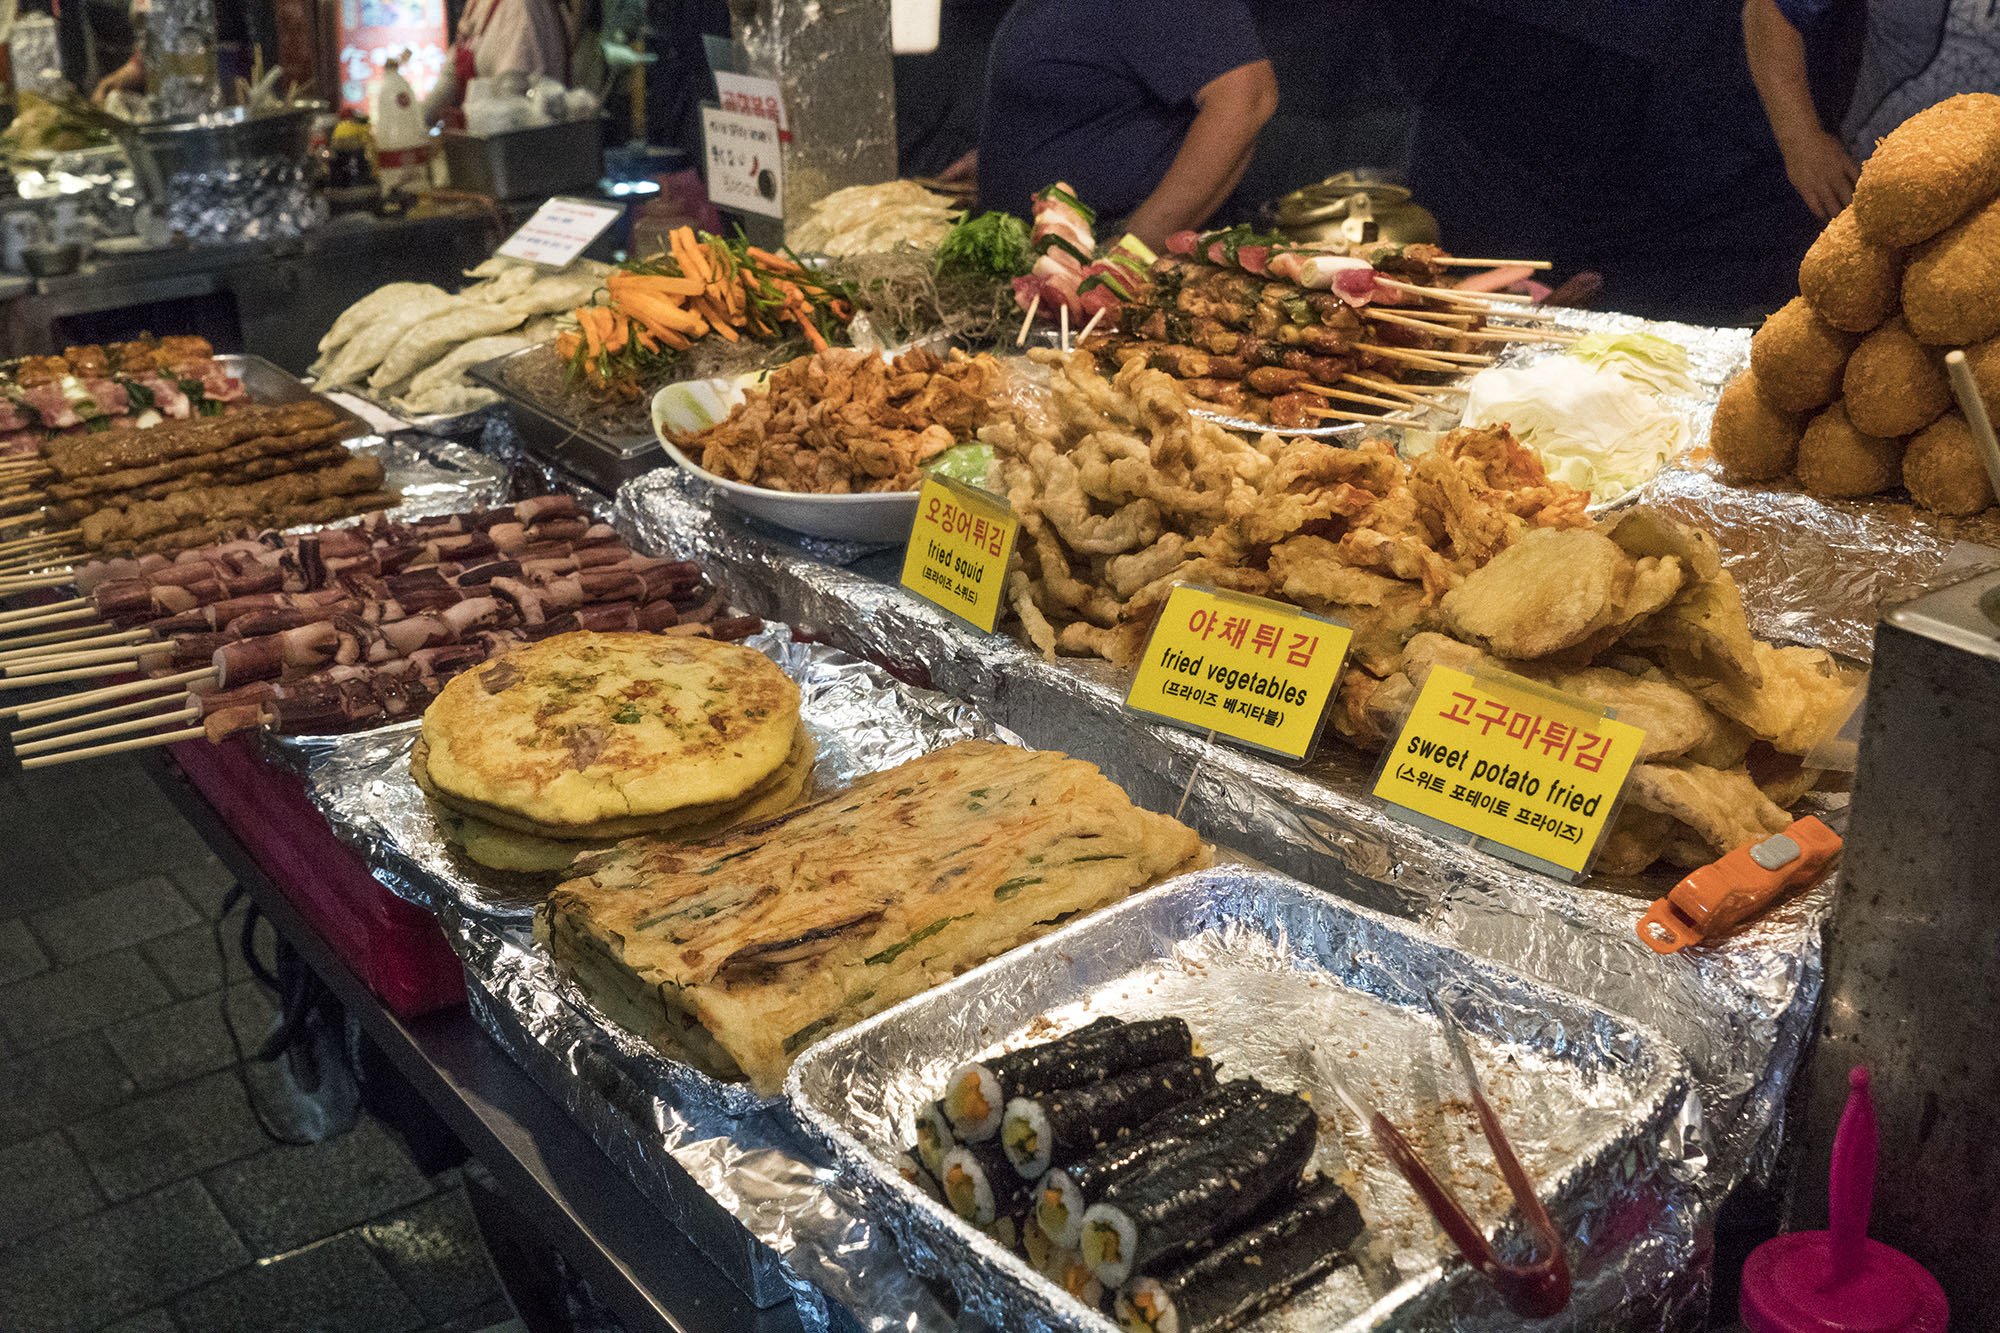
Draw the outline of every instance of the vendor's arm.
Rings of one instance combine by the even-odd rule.
[[[1801,34],[1775,0],[1746,0],[1743,12],[1746,53],[1755,84],[1783,158],[1789,180],[1813,213],[1826,220],[1848,205],[1859,168],[1837,136],[1826,131],[1819,118],[1808,81],[1805,43]]]
[[[125,63],[104,76],[93,90],[91,100],[96,104],[102,105],[111,93],[118,91],[137,91],[143,89],[145,81],[141,57],[136,51]]]
[[[1160,249],[1168,235],[1202,225],[1228,197],[1248,167],[1260,131],[1277,109],[1278,89],[1270,61],[1260,60],[1234,68],[1205,84],[1195,95],[1198,111],[1179,150],[1162,180],[1127,220],[1126,229],[1152,248]]]

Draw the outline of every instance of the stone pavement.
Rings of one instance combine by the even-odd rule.
[[[275,1009],[236,951],[240,911],[223,928],[226,976],[212,929],[230,878],[132,758],[119,756],[0,779],[0,1329],[15,1333],[113,1328],[121,1333],[221,1333],[307,1329],[320,1333],[408,1333],[482,1329],[507,1319],[456,1169],[425,1176],[396,1135],[365,1115],[353,1132],[307,1148],[270,1140],[249,1108],[223,1014],[225,1004],[247,1051],[262,1043]],[[252,1063],[243,1072],[269,1098],[275,1067]]]

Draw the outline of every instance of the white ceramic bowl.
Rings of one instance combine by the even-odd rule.
[[[725,501],[742,512],[769,523],[810,536],[875,544],[900,544],[908,541],[917,511],[917,492],[846,494],[818,494],[786,492],[719,478],[699,466],[674,446],[667,425],[682,433],[700,430],[724,418],[761,375],[670,384],[656,394],[650,407],[655,430],[665,451],[675,464],[713,487]]]

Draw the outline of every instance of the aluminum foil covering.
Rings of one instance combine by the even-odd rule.
[[[313,185],[306,164],[277,156],[251,160],[226,168],[176,173],[168,183],[167,221],[172,230],[193,245],[215,245],[247,240],[267,240],[300,236],[323,223],[329,215],[328,206]]]
[[[1359,1265],[1345,1267],[1255,1324],[1261,1331],[1517,1328],[1490,1285],[1457,1261],[1418,1198],[1361,1125],[1348,1116],[1324,1070],[1395,1122],[1483,1225],[1519,1250],[1506,1192],[1429,1004],[1440,995],[1465,1031],[1487,1095],[1568,1244],[1579,1286],[1564,1325],[1601,1329],[1633,1292],[1699,1265],[1682,1132],[1697,1121],[1686,1064],[1661,1037],[1391,921],[1265,872],[1233,866],[1182,877],[1049,935],[821,1042],[799,1057],[786,1086],[801,1121],[889,1226],[918,1271],[949,1280],[969,1310],[1009,1329],[1096,1331],[1111,1325],[899,1175],[894,1162],[914,1136],[914,1118],[960,1061],[1058,1035],[1100,1016],[1185,1018],[1224,1073],[1306,1093],[1321,1110],[1321,1136],[1312,1169],[1342,1181],[1368,1220]],[[1648,1328],[1699,1327],[1706,1305],[1698,1288],[1650,1309]]]
[[[506,466],[465,446],[407,434],[392,437],[368,436],[348,442],[353,453],[378,457],[384,462],[385,486],[401,491],[403,503],[388,512],[394,519],[405,520],[497,506],[509,499],[509,478]]]
[[[751,530],[726,510],[707,508],[681,475],[663,470],[631,482],[618,494],[619,519],[640,546],[698,560],[725,582],[744,607],[984,706],[989,715],[1033,744],[1059,748],[1097,764],[1142,806],[1173,811],[1188,790],[1183,818],[1204,835],[1320,889],[1425,926],[1455,946],[1602,1005],[1668,1037],[1688,1058],[1704,1105],[1709,1161],[1702,1194],[1715,1201],[1770,1160],[1790,1083],[1804,1049],[1823,980],[1823,927],[1833,891],[1826,885],[1796,896],[1726,941],[1662,958],[1639,942],[1633,926],[1649,899],[1667,891],[1670,878],[1571,887],[1392,820],[1368,793],[1372,758],[1331,739],[1306,766],[1288,766],[1127,714],[1121,706],[1127,680],[1107,663],[1067,659],[1052,664],[1007,635],[985,636],[893,585],[899,561],[892,557],[842,569],[817,563],[790,544]]]
[[[946,1327],[950,1320],[795,1127],[782,1100],[760,1098],[675,1061],[601,1017],[531,941],[531,916],[544,884],[476,867],[445,843],[407,768],[417,722],[355,735],[266,739],[273,757],[304,774],[311,795],[338,833],[368,856],[383,884],[437,914],[466,968],[476,1014],[493,1035],[740,1287],[765,1304],[796,1295],[809,1328],[824,1328],[833,1316],[829,1298],[870,1329]],[[969,706],[898,682],[881,669],[820,646],[798,642],[776,625],[747,641],[777,660],[802,687],[802,716],[818,747],[813,786],[824,791],[962,738],[1016,739]]]

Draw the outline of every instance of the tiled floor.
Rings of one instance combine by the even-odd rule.
[[[267,1138],[248,1107],[221,1009],[225,1001],[247,1049],[262,1041],[274,1009],[236,955],[234,919],[225,929],[230,983],[225,987],[212,929],[229,877],[134,762],[113,758],[0,780],[0,1329],[15,1333],[111,1328],[123,1333],[228,1333],[233,1330],[379,1333],[482,1329],[507,1319],[456,1170],[426,1177],[394,1134],[366,1116],[353,1132],[311,1147],[280,1146]],[[269,1094],[278,1077],[271,1066],[250,1065],[251,1085]]]

